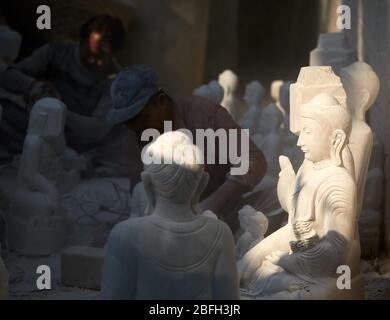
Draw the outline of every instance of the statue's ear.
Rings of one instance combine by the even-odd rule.
[[[146,210],[146,214],[149,215],[151,214],[155,206],[156,198],[156,196],[152,181],[152,178],[150,173],[144,171],[141,173],[141,177],[147,197],[148,203]]]
[[[366,108],[363,110],[364,109],[360,110],[364,113],[367,111],[369,99],[370,99],[370,94],[368,90],[366,89],[362,89],[360,92],[359,102],[360,104],[360,108]]]
[[[336,166],[340,166],[343,164],[342,157],[342,152],[345,146],[346,140],[346,135],[344,131],[340,129],[338,129],[333,132],[332,136],[331,157],[331,158],[333,162]]]
[[[192,209],[195,214],[199,214],[201,213],[199,207],[198,208],[200,197],[205,189],[209,181],[209,174],[206,172],[204,172],[199,183],[191,201],[191,205],[190,203]]]

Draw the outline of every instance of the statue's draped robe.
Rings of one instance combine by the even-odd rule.
[[[290,253],[286,252],[285,256],[281,257],[283,267],[273,264],[269,261],[265,260],[259,270],[257,279],[253,281],[249,288],[250,295],[263,295],[272,294],[282,291],[290,291],[298,298],[326,298],[327,294],[336,287],[337,270],[338,266],[347,264],[350,259],[351,245],[356,239],[356,204],[356,187],[353,179],[346,169],[323,163],[313,164],[307,161],[299,170],[296,178],[294,192],[291,198],[289,220],[288,226],[292,229],[295,239],[290,242]]]

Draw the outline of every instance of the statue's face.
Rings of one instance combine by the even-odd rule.
[[[315,163],[320,161],[325,160],[330,158],[331,136],[316,120],[308,118],[301,117],[301,129],[299,137],[297,144],[303,152],[306,159]]]

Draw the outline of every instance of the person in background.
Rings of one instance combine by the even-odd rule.
[[[140,174],[143,168],[141,160],[141,149],[147,142],[141,142],[142,132],[147,129],[155,129],[162,133],[164,132],[164,121],[172,121],[172,130],[187,129],[196,137],[196,129],[211,129],[215,131],[219,129],[236,129],[239,135],[241,134],[241,129],[223,107],[215,103],[200,97],[190,96],[169,95],[163,90],[158,87],[156,73],[146,65],[135,65],[121,71],[116,77],[112,84],[111,89],[112,106],[106,116],[107,120],[113,124],[126,124],[136,135],[138,144],[131,147],[132,153],[138,153],[138,163],[134,160],[128,161],[128,165],[139,170],[133,170],[133,175],[129,178],[133,187],[140,179]],[[205,171],[209,174],[210,179],[206,189],[201,198],[201,209],[212,211],[225,220],[234,231],[238,225],[237,211],[242,207],[242,196],[260,182],[267,170],[266,160],[262,152],[249,140],[249,167],[247,173],[242,175],[230,175],[230,169],[235,165],[231,163],[221,164],[218,141],[216,141],[215,149],[216,157],[215,164],[205,164]],[[240,135],[237,140],[237,150],[241,150],[240,142]],[[134,143],[134,140],[129,140],[129,143]],[[229,145],[229,134],[228,138],[227,145]],[[204,153],[206,159],[206,147]]]
[[[93,17],[81,26],[79,42],[56,42],[47,44],[36,50],[33,54],[22,61],[7,67],[0,75],[0,85],[8,91],[21,95],[25,98],[26,106],[24,112],[27,119],[31,108],[35,101],[45,96],[57,97],[63,101],[67,107],[67,115],[65,136],[68,144],[71,148],[81,151],[88,149],[110,132],[112,127],[104,120],[104,116],[111,103],[109,91],[111,80],[120,67],[116,59],[116,55],[124,46],[125,31],[121,19],[107,15],[99,15]],[[12,113],[12,105],[4,106],[5,113]],[[13,117],[5,115],[5,119]]]

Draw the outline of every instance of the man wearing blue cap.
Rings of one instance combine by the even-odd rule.
[[[225,129],[228,133],[229,129],[236,129],[239,136],[241,129],[225,109],[211,101],[196,96],[170,96],[158,87],[156,73],[146,65],[135,65],[121,71],[114,80],[111,87],[112,106],[106,115],[106,119],[113,124],[126,123],[129,129],[136,133],[138,142],[139,161],[141,165],[129,162],[129,166],[140,168],[136,177],[130,177],[132,186],[139,181],[142,168],[140,153],[143,145],[149,143],[141,141],[142,132],[147,129],[155,129],[162,133],[164,132],[164,121],[171,121],[173,130],[188,129],[195,138],[197,129]],[[266,173],[267,166],[263,153],[249,140],[249,168],[246,174],[240,175],[231,175],[229,171],[233,164],[220,164],[218,160],[218,143],[216,140],[216,164],[205,164],[205,169],[210,177],[209,183],[204,193],[201,205],[203,210],[209,209],[223,217],[230,226],[235,229],[238,216],[234,214],[242,203],[242,194],[251,190],[259,183]],[[237,143],[240,144],[240,137],[237,137]],[[242,150],[238,144],[238,150]]]

